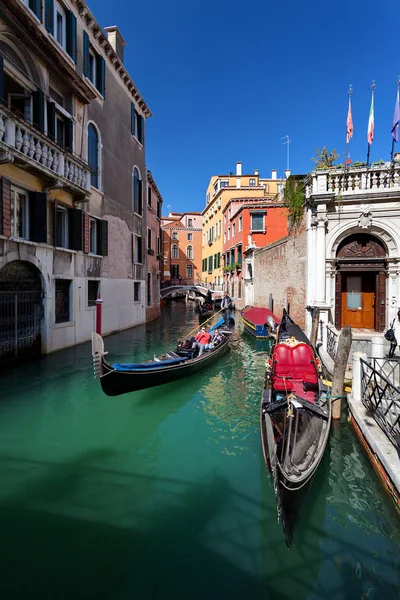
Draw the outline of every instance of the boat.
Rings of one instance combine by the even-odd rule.
[[[248,305],[241,310],[241,317],[245,330],[255,337],[258,338],[272,338],[277,325],[281,322],[275,314],[267,308],[261,307],[255,307]]]
[[[265,382],[261,400],[260,419],[261,439],[265,465],[272,477],[277,506],[278,521],[281,521],[287,546],[291,547],[293,540],[293,532],[310,485],[324,454],[329,436],[331,421],[331,403],[328,393],[328,389],[323,383],[319,371],[319,363],[309,340],[302,330],[284,310],[282,318],[266,369]]]
[[[212,316],[214,312],[214,308],[213,304],[203,303],[204,304],[199,304],[199,312],[200,318],[207,318]]]
[[[103,392],[111,397],[157,386],[191,376],[214,364],[216,360],[228,350],[235,325],[234,319],[230,317],[229,323],[226,327],[222,317],[209,331],[219,328],[223,335],[223,339],[213,349],[204,351],[203,356],[196,356],[191,349],[191,344],[178,345],[174,350],[153,359],[139,363],[111,363],[104,357],[108,354],[104,350],[104,340],[98,333],[92,333],[92,353],[95,379],[99,378]]]

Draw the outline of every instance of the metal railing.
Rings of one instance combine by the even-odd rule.
[[[360,358],[361,368],[361,398],[364,405],[395,447],[400,451],[400,389],[399,384],[400,368],[400,364],[398,360],[393,360],[377,358],[367,358],[368,362]]]
[[[336,357],[338,342],[338,334],[332,329],[328,326],[326,327],[327,341],[327,352],[332,359],[334,362],[336,358]]]

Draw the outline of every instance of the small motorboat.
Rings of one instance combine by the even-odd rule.
[[[227,327],[222,317],[209,331],[219,328],[223,336],[222,340],[211,349],[198,356],[194,353],[189,344],[189,348],[179,345],[173,350],[151,360],[138,363],[111,363],[105,359],[105,355],[103,338],[98,333],[92,333],[92,351],[95,379],[99,378],[104,394],[111,396],[117,396],[123,394],[153,387],[194,375],[203,369],[214,364],[217,359],[228,350],[235,325],[234,320],[231,316]]]
[[[319,371],[319,364],[310,342],[303,332],[290,318],[285,311],[282,319],[266,370],[264,389],[262,395],[260,417],[261,440],[266,467],[272,476],[277,505],[278,519],[282,524],[287,546],[291,546],[293,539],[293,532],[310,483],[318,468],[328,442],[331,422],[331,403],[328,393],[328,388],[323,384]]]
[[[252,335],[257,338],[269,338],[274,337],[273,334],[280,322],[277,316],[272,311],[267,308],[255,307],[248,305],[242,309],[241,314],[242,321],[246,330]]]

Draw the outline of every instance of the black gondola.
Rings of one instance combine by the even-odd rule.
[[[319,372],[317,359],[309,340],[299,326],[294,323],[285,310],[273,349],[267,364],[264,389],[262,395],[260,415],[261,438],[265,464],[272,477],[277,506],[278,518],[281,522],[288,548],[292,545],[294,528],[311,481],[321,461],[328,441],[331,422],[331,402],[327,395],[327,388],[322,382]]]
[[[228,326],[222,326],[223,318],[212,329],[219,326],[224,338],[211,350],[207,350],[200,356],[193,356],[193,350],[180,347],[152,360],[139,363],[129,363],[121,364],[108,362],[105,358],[104,344],[102,336],[92,332],[92,350],[95,378],[99,378],[104,394],[111,396],[117,396],[123,394],[153,387],[193,375],[215,363],[215,360],[228,350],[235,323],[232,317]]]
[[[207,318],[212,316],[214,312],[214,308],[213,304],[209,304],[205,303],[203,304],[199,304],[199,314],[200,318]]]

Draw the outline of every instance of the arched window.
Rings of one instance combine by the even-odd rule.
[[[178,259],[179,255],[179,251],[178,246],[179,245],[173,244],[171,248],[171,258],[174,259]]]
[[[133,173],[133,210],[136,214],[140,215],[144,214],[142,209],[143,205],[142,200],[142,179],[139,170],[134,166]]]
[[[192,245],[188,245],[186,255],[187,253],[187,259],[189,260],[193,260],[194,256],[193,247]]]
[[[91,176],[91,185],[96,188],[100,190],[100,170],[101,166],[100,155],[100,148],[101,148],[98,130],[96,128],[91,122],[88,126],[88,163],[90,168]]]

